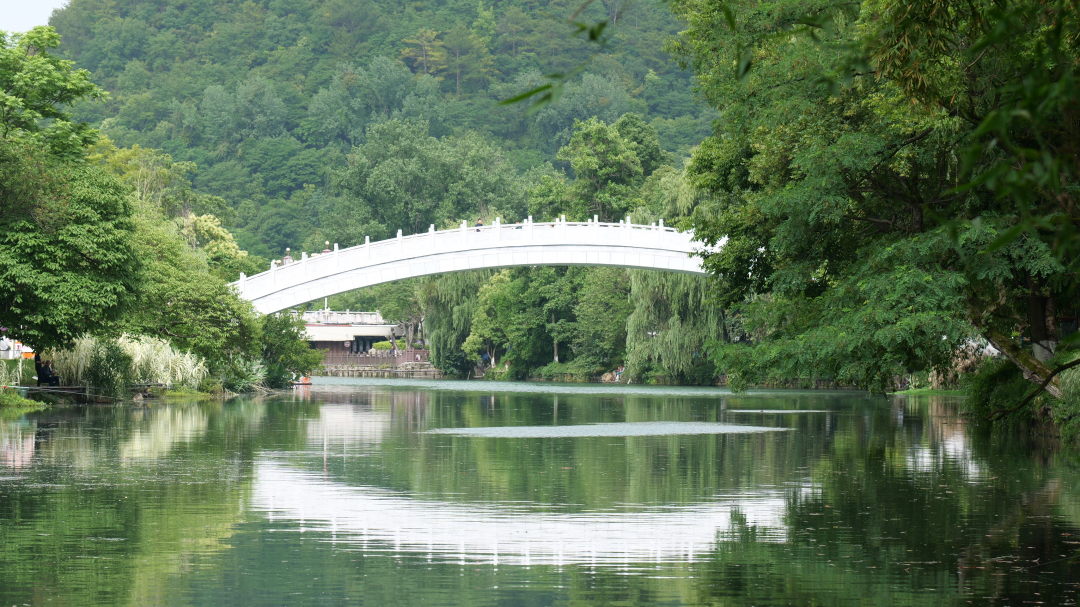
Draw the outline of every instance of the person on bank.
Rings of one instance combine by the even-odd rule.
[[[43,381],[49,386],[59,386],[60,378],[51,368],[51,361],[45,361],[42,366],[39,375],[38,385],[40,386]]]

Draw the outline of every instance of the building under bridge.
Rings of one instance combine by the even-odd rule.
[[[403,333],[395,324],[386,323],[379,311],[367,312],[316,310],[303,313],[306,329],[306,335],[313,348],[325,351],[330,355],[359,354],[370,352],[375,343],[400,338]]]
[[[398,325],[387,323],[378,311],[372,312],[333,311],[327,309],[303,312],[307,339],[313,348],[323,351],[323,362],[320,375],[355,377],[439,378],[442,374],[429,363],[429,351],[425,349],[414,349],[403,343],[404,329]],[[392,339],[403,349],[375,349],[374,344]]]

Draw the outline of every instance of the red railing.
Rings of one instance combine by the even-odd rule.
[[[341,353],[337,352],[325,353],[323,362],[324,365],[371,366],[378,366],[385,365],[396,366],[409,362],[428,362],[430,350],[415,350],[401,350],[396,352],[389,350],[374,350],[364,353]]]

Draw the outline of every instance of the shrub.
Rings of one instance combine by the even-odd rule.
[[[265,379],[267,387],[276,389],[285,387],[295,375],[307,375],[319,367],[323,359],[323,352],[311,348],[305,337],[305,325],[302,315],[287,313],[269,314],[263,318],[262,347],[262,356],[265,367]]]
[[[1063,398],[1053,403],[1051,411],[1053,421],[1059,426],[1063,440],[1075,440],[1080,437],[1080,367],[1075,367],[1061,373],[1061,386]]]
[[[17,408],[21,409],[32,408],[40,408],[40,403],[21,397],[15,389],[7,388],[0,388],[0,408]]]
[[[975,372],[966,378],[966,392],[968,397],[963,404],[965,412],[984,418],[996,410],[1012,408],[1022,401],[1036,385],[1024,378],[1018,367],[1004,358],[988,358],[979,364]],[[1009,415],[1004,419],[1016,425],[1031,418],[1031,405],[1030,405]]]
[[[266,370],[261,361],[244,357],[237,357],[230,360],[223,368],[219,379],[224,389],[238,393],[251,392],[266,388]]]
[[[126,387],[132,383],[132,357],[117,343],[113,341],[103,341],[95,344],[84,373],[84,378],[87,384],[88,392],[93,396],[109,397],[118,399],[123,398]]]

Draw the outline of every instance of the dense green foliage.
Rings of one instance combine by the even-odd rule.
[[[725,245],[704,260],[719,279],[719,302],[740,309],[755,348],[717,342],[711,350],[737,386],[777,377],[827,377],[877,390],[889,389],[906,372],[950,367],[957,350],[971,339],[989,341],[1033,382],[1047,378],[1065,332],[1075,330],[1076,250],[1069,240],[1079,222],[1070,177],[1076,170],[1074,98],[1077,14],[1073,3],[812,2],[729,3],[722,12],[712,1],[679,0],[671,6],[689,25],[672,46],[695,71],[703,93],[722,113],[714,135],[697,148],[688,171],[690,183],[705,193],[688,223],[706,243]],[[1061,397],[1056,379],[1047,390]]]
[[[0,325],[10,329],[8,335],[39,347],[63,344],[85,330],[99,330],[126,310],[138,282],[139,263],[130,242],[134,230],[131,204],[121,183],[100,171],[71,160],[81,155],[84,145],[97,137],[85,123],[74,123],[60,107],[82,98],[102,96],[102,91],[89,82],[89,75],[51,54],[60,41],[50,28],[37,28],[26,34],[9,36],[0,31]]]
[[[6,388],[0,388],[0,410],[6,410],[15,414],[20,414],[35,410],[41,409],[45,407],[42,403],[22,397],[18,393],[14,388]]]
[[[136,146],[120,150],[86,123],[73,121],[66,107],[80,99],[106,97],[90,80],[89,73],[52,54],[60,39],[52,28],[40,27],[25,34],[0,35],[0,261],[0,322],[11,336],[38,350],[67,346],[80,334],[156,336],[203,359],[225,387],[230,387],[233,370],[250,368],[262,352],[261,339],[273,341],[275,371],[294,365],[310,368],[313,355],[297,331],[268,325],[282,334],[267,334],[255,311],[226,284],[242,271],[251,271],[253,262],[210,211],[231,215],[222,199],[193,191],[185,177],[194,165],[175,162],[165,153]],[[113,339],[96,341],[81,377],[102,396],[120,398],[131,379],[132,360]]]
[[[322,353],[309,347],[304,334],[305,325],[301,316],[288,313],[265,315],[263,319],[263,333],[261,357],[266,367],[266,383],[269,388],[283,388],[298,375],[308,375],[322,362]]]
[[[235,216],[222,219],[244,249],[267,258],[281,256],[285,248],[319,250],[326,239],[345,241],[426,230],[429,224],[480,216],[493,209],[510,218],[524,210],[524,196],[511,174],[556,161],[557,150],[568,143],[574,123],[596,117],[609,124],[632,110],[655,128],[664,149],[683,155],[706,133],[714,112],[694,103],[689,75],[670,62],[662,44],[680,25],[662,5],[642,2],[620,8],[610,47],[591,62],[587,72],[570,84],[559,102],[530,117],[521,106],[501,106],[497,103],[538,83],[543,73],[569,70],[594,51],[563,22],[581,3],[560,0],[542,3],[516,0],[491,6],[463,0],[425,4],[370,0],[359,4],[329,0],[306,2],[283,0],[200,2],[165,0],[131,5],[95,0],[75,0],[55,13],[50,22],[63,37],[64,55],[91,71],[95,82],[111,93],[105,103],[77,105],[78,117],[102,124],[102,131],[124,148],[136,145],[163,150],[178,161],[194,163],[193,190],[225,199]],[[370,211],[341,226],[343,207],[325,189],[334,172],[348,167],[343,184],[351,201],[363,200]],[[481,181],[456,191],[441,190],[430,180],[417,191],[398,186],[429,173],[432,178],[448,171],[463,178],[482,177]],[[434,165],[386,165],[405,147],[418,145]],[[612,19],[606,8],[595,3],[581,19]],[[410,126],[379,126],[393,119],[410,122]],[[401,204],[402,196],[417,195],[416,204]]]
[[[237,376],[247,376],[261,333],[252,313],[227,296],[223,281],[264,270],[267,258],[321,250],[330,242],[342,246],[473,221],[567,218],[617,220],[633,213],[638,222],[676,218],[664,208],[665,187],[681,187],[680,161],[708,130],[714,111],[694,103],[689,74],[676,69],[662,46],[680,25],[664,7],[645,3],[588,6],[579,19],[610,22],[610,44],[601,54],[563,22],[580,4],[513,1],[490,6],[468,2],[408,6],[377,0],[358,7],[338,2],[175,2],[122,6],[91,0],[75,0],[52,16],[67,58],[77,60],[110,95],[104,103],[76,105],[77,116],[99,124],[109,140],[96,147],[94,159],[136,190],[140,256],[148,264],[147,304],[129,321],[128,330],[161,336],[200,353]],[[585,375],[615,369],[637,345],[652,341],[635,360],[635,371],[686,382],[687,359],[667,350],[689,345],[700,360],[697,318],[717,314],[664,300],[666,278],[657,278],[644,301],[634,294],[635,275],[619,269],[514,269],[505,287],[500,274],[444,276],[334,297],[334,308],[380,309],[387,320],[404,324],[409,342],[423,338],[446,373],[468,375],[483,350],[517,378],[550,373]],[[570,71],[591,56],[585,72],[570,80],[558,101],[533,114],[498,102],[537,85],[545,73]],[[635,309],[642,319],[634,336],[627,335],[627,320]],[[509,298],[498,312],[480,295]],[[266,362],[266,381],[286,377]],[[712,381],[712,373],[702,372],[697,381]]]
[[[52,156],[67,159],[80,159],[84,147],[96,141],[97,133],[88,123],[73,120],[66,106],[83,99],[94,99],[107,97],[103,90],[91,82],[90,73],[84,69],[73,70],[73,62],[57,57],[54,53],[61,39],[54,29],[39,27],[25,33],[12,33],[0,32],[0,140],[21,142],[34,147],[42,147]]]
[[[326,237],[345,246],[362,244],[366,235],[378,241],[396,235],[395,225],[406,233],[424,232],[432,224],[441,229],[476,215],[491,217],[500,215],[509,220],[522,219],[527,195],[524,182],[505,161],[497,148],[474,134],[438,139],[428,136],[426,123],[394,119],[372,126],[365,142],[349,155],[347,167],[335,174],[335,189],[343,195],[328,206],[324,228]]]
[[[123,399],[128,385],[132,383],[132,357],[121,348],[114,340],[102,340],[94,343],[83,377],[90,396],[112,399]]]

